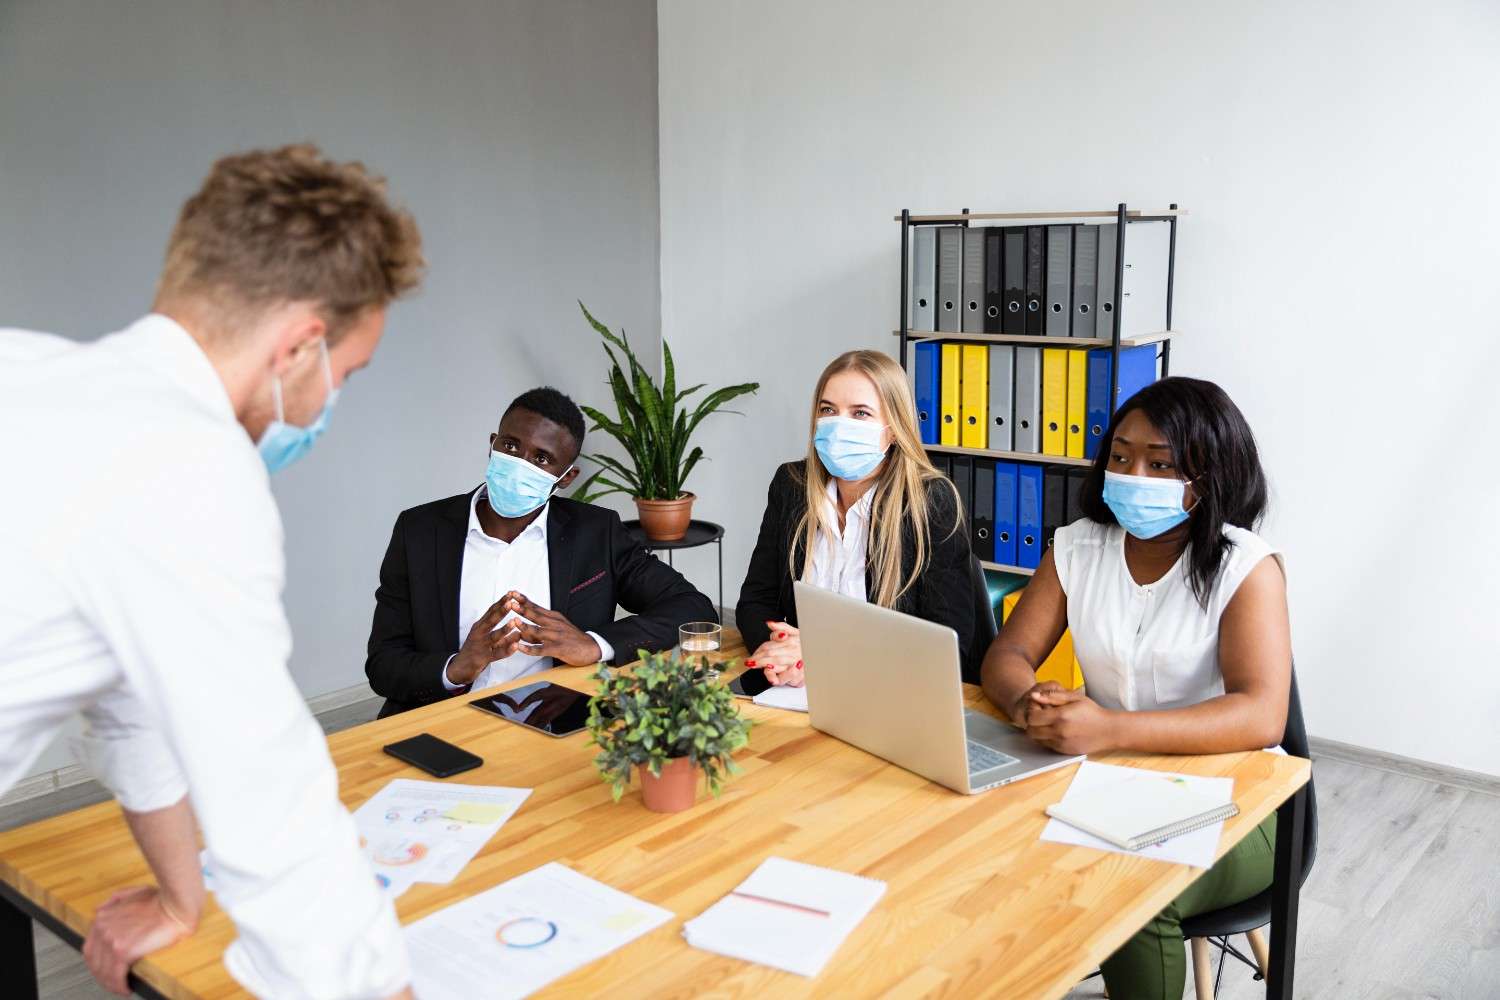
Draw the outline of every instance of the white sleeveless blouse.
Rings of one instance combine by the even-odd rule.
[[[1084,519],[1057,530],[1052,549],[1061,586],[1067,598],[1068,624],[1089,697],[1104,708],[1132,710],[1164,709],[1190,706],[1225,693],[1218,657],[1219,622],[1223,612],[1249,572],[1267,556],[1275,556],[1285,572],[1281,554],[1253,532],[1226,525],[1222,532],[1232,543],[1205,608],[1198,603],[1187,577],[1186,552],[1160,580],[1142,587],[1132,579],[1124,558],[1125,531],[1117,525],[1104,525]]]

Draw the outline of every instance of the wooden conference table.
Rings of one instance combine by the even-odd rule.
[[[718,800],[702,792],[695,808],[672,816],[645,811],[636,788],[616,804],[595,769],[585,733],[556,741],[470,708],[462,697],[338,733],[329,740],[345,803],[353,809],[395,777],[427,777],[381,752],[381,746],[426,730],[481,755],[485,766],[457,777],[460,782],[534,788],[526,803],[451,885],[416,884],[396,902],[403,924],[553,860],[674,912],[675,920],[553,984],[543,995],[688,997],[699,995],[1054,997],[1064,994],[1200,874],[1182,866],[1039,841],[1045,805],[1059,800],[1077,767],[1072,766],[978,795],[961,796],[810,728],[806,715],[742,704],[756,726]],[[0,955],[9,997],[27,995],[35,976],[30,954],[32,917],[80,948],[95,908],[118,889],[151,881],[116,804],[110,801],[0,834]],[[885,879],[888,892],[818,977],[810,979],[692,949],[683,939],[680,925],[728,893],[770,854]],[[1288,830],[1311,770],[1307,760],[1253,752],[1196,757],[1108,754],[1095,759],[1162,770],[1231,776],[1240,814],[1224,825],[1220,856],[1281,805],[1280,830]],[[211,900],[196,935],[137,963],[132,985],[144,997],[217,998],[243,995],[220,961],[234,928]],[[1269,997],[1290,997],[1292,956],[1284,931],[1296,929],[1296,888],[1278,893],[1279,918],[1273,925]],[[516,683],[545,679],[589,691],[588,669],[564,667]],[[1277,857],[1279,884],[1299,884],[1291,858]],[[965,689],[972,705],[985,704],[977,688]]]

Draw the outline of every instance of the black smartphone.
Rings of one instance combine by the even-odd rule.
[[[584,730],[588,720],[590,695],[551,682],[538,682],[479,698],[470,702],[471,706],[506,720],[554,737],[562,737]]]
[[[738,697],[751,699],[773,686],[766,678],[763,670],[752,668],[747,670],[730,682],[729,687],[731,693]]]
[[[479,767],[484,762],[481,758],[454,745],[429,734],[425,733],[383,747],[384,752],[439,778],[444,778]]]

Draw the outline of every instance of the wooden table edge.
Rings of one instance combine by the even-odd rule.
[[[7,836],[32,824],[0,833],[0,895],[78,950],[90,922],[72,903],[52,898],[52,894],[34,884],[8,861],[3,852]],[[1051,983],[1069,982],[1060,995],[1077,983],[1181,892],[1209,870],[1176,865],[1185,877],[1180,884],[1166,884],[1133,900],[1129,913],[1144,912],[1140,920],[1118,921],[1110,926],[1109,933],[1096,935],[1076,961],[1057,969]],[[1297,765],[1281,779],[1289,783],[1239,815],[1249,817],[1240,836],[1229,842],[1222,835],[1215,856],[1216,862],[1311,780],[1311,760],[1279,755],[1283,761]],[[372,721],[327,737],[331,754],[358,729],[361,739],[367,736],[370,727],[404,728],[431,715],[437,716],[455,710],[454,701],[468,702],[480,696],[467,693],[402,714]],[[132,988],[151,1000],[185,1000],[194,995],[180,990],[180,984],[148,956],[134,964]],[[585,692],[592,691],[594,667],[562,667],[519,678],[487,690],[497,692],[545,680]],[[976,702],[974,686],[966,684],[966,702],[1003,718],[981,695]],[[588,968],[588,964],[549,985],[560,988],[571,976]],[[742,671],[738,665],[724,673],[724,683]],[[1240,756],[1268,751],[1241,751]],[[464,704],[468,711],[479,711]]]

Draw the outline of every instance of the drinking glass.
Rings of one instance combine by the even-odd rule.
[[[710,682],[717,682],[721,672],[721,665],[717,654],[722,647],[722,627],[716,622],[690,622],[680,626],[678,648],[682,656],[694,658],[702,657],[705,661],[705,675]]]

